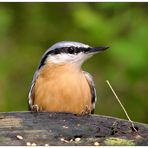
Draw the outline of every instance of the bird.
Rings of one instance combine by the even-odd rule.
[[[71,113],[79,115],[85,115],[94,113],[97,99],[96,90],[92,75],[87,72],[82,70],[81,66],[85,61],[94,55],[109,48],[108,46],[104,46],[92,47],[86,44],[78,42],[72,41],[62,41],[56,43],[49,48],[42,56],[36,71],[33,77],[28,97],[29,110],[33,112],[62,112]]]

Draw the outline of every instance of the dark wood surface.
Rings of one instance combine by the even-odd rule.
[[[9,113],[0,113],[0,145],[3,146],[9,145],[14,146],[37,145],[42,146],[55,145],[53,146],[60,145],[81,145],[79,146],[87,145],[91,146],[98,145],[148,145],[148,124],[134,123],[135,127],[139,132],[135,132],[131,127],[131,123],[126,120],[111,117],[96,115],[77,116],[72,114],[64,113],[50,113],[44,112],[40,113],[22,112],[11,112]]]

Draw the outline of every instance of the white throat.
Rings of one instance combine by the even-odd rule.
[[[86,60],[92,56],[93,55],[88,55],[82,52],[78,54],[71,54],[63,53],[55,55],[49,55],[48,59],[47,57],[47,63],[48,61],[54,64],[69,64],[67,63],[75,64],[79,67],[81,67],[81,66],[85,60]]]

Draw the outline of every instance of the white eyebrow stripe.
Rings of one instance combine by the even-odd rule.
[[[48,49],[52,50],[57,48],[66,47],[72,47],[70,46],[78,47],[87,48],[90,46],[79,42],[67,41],[61,41],[63,42],[59,42],[55,44]]]

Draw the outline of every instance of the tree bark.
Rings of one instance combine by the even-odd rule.
[[[82,146],[114,145],[148,145],[148,125],[140,123],[134,123],[137,132],[134,131],[130,122],[126,120],[111,117],[96,115],[91,115],[79,116],[68,113],[56,113],[40,112],[36,113],[28,112],[12,112],[8,113],[0,113],[0,146],[16,146],[37,145],[42,146],[47,145],[45,146],[51,145],[57,146],[59,145],[64,146],[68,145],[70,146],[77,145]]]

